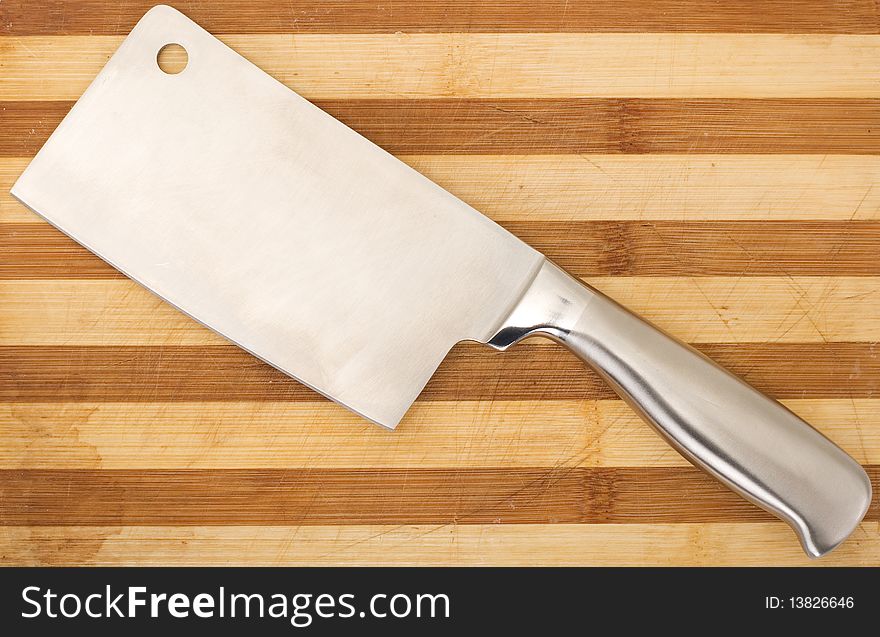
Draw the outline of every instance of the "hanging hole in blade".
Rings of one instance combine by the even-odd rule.
[[[186,68],[188,61],[188,55],[186,49],[181,45],[174,43],[165,44],[159,51],[156,60],[159,67],[164,73],[173,75],[181,72]]]

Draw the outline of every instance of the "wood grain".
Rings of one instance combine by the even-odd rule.
[[[535,220],[550,224],[559,221],[740,221],[864,221],[880,219],[880,189],[874,186],[880,179],[880,156],[853,155],[643,154],[600,155],[402,155],[402,159],[501,224]],[[8,191],[29,160],[23,157],[0,158],[0,223],[45,223],[37,216],[16,202]],[[837,266],[836,261],[824,261],[830,269]]]
[[[0,352],[0,399],[14,402],[127,401],[262,401],[313,402],[319,398],[313,391],[233,346],[56,346],[2,346]],[[616,397],[611,389],[568,352],[555,345],[527,344],[501,354],[481,345],[459,344],[451,351],[421,394],[420,400],[558,400],[607,399]],[[779,343],[700,343],[697,348],[775,398],[871,398],[880,391],[880,347],[875,343]]]
[[[252,526],[0,527],[0,553],[11,562],[32,565],[52,564],[65,565],[288,565],[469,565],[626,566],[841,566],[880,562],[880,523],[864,522],[849,541],[821,560],[809,560],[800,549],[791,530],[781,523],[735,523],[587,525],[575,524],[529,525],[412,525]]]
[[[536,98],[833,98],[880,98],[880,35],[816,35],[648,33],[444,33],[219,35],[221,40],[307,99],[315,99]],[[80,95],[123,40],[120,36],[7,36],[0,38],[0,58],[5,72],[0,77],[0,100],[72,100]]]
[[[508,221],[502,225],[573,274],[583,277],[612,276],[736,276],[740,274],[802,276],[807,275],[880,276],[880,222],[689,222],[667,221]],[[0,280],[59,279],[121,279],[125,276],[60,232],[42,223],[0,223],[0,253],[8,257],[0,266]]]
[[[251,470],[0,470],[0,522],[7,526],[162,525],[265,525],[388,524],[584,524],[669,523],[773,521],[772,517],[695,468],[633,467],[609,468],[558,467],[533,469],[423,469],[415,471],[393,469]],[[880,467],[870,464],[866,468],[875,486],[880,482]],[[867,513],[866,521],[880,521],[880,508],[875,503]]]
[[[880,565],[880,512],[877,502],[853,537],[826,559],[808,562],[790,531],[690,467],[572,355],[545,341],[529,341],[503,355],[473,344],[457,345],[394,434],[372,427],[190,321],[119,275],[15,201],[7,191],[149,3],[139,0],[3,0],[0,4],[0,564],[137,564]],[[364,2],[181,1],[175,5],[287,84],[581,276],[717,359],[806,418],[880,477],[880,141],[880,10],[873,0],[720,1],[676,0]]]
[[[602,153],[745,153],[878,154],[880,150],[880,99],[713,99],[689,100],[594,98],[545,99],[435,99],[417,100],[316,100],[316,104],[382,147],[395,154]],[[10,101],[0,103],[0,156],[28,156],[38,150],[73,104],[69,102]]]
[[[875,302],[880,292],[880,278],[867,276],[748,276],[747,266],[739,276],[717,277],[606,276],[588,278],[589,283],[687,342],[762,342],[823,343],[831,341],[875,342],[880,326],[880,316],[861,314],[865,304]],[[139,345],[160,346],[223,344],[228,341],[189,318],[131,280],[0,280],[0,345],[85,346]]]
[[[685,467],[689,464],[619,400],[433,400],[419,399],[393,434],[371,425],[334,403],[321,399],[311,402],[260,401],[124,402],[10,402],[0,405],[0,469],[206,469],[245,468],[301,469],[391,468],[412,470],[502,467]],[[876,398],[799,398],[783,400],[784,404],[848,450],[860,463],[880,465],[880,401]]]
[[[597,0],[581,3],[547,0],[538,3],[527,0],[443,0],[426,3],[420,0],[396,0],[392,5],[364,0],[299,0],[292,5],[271,0],[219,0],[208,4],[195,0],[177,0],[173,5],[212,33],[335,33],[455,32],[637,32],[880,33],[880,21],[876,4],[870,0],[800,0],[781,3],[770,0],[729,3],[698,0]],[[0,7],[0,33],[15,35],[125,35],[153,4],[154,0],[119,0],[113,4],[112,19],[108,19],[106,0],[43,1],[36,6],[26,0],[5,0]]]

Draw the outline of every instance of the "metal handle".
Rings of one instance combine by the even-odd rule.
[[[848,537],[864,516],[871,501],[871,482],[862,467],[833,443],[779,403],[767,397],[692,348],[672,338],[591,287],[584,285],[550,262],[545,263],[523,297],[489,344],[502,350],[529,335],[542,334],[561,342],[605,378],[621,397],[685,457],[752,502],[789,523],[794,528],[806,553],[815,558],[827,553]]]

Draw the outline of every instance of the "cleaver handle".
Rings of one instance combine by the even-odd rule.
[[[546,260],[523,296],[488,344],[502,350],[530,335],[544,335],[560,342],[599,373],[634,410],[688,460],[749,500],[793,526],[807,555],[818,558],[833,549],[852,533],[865,514],[871,500],[871,482],[862,467],[835,444],[775,400],[769,398],[689,346],[683,344],[594,289],[587,286]]]

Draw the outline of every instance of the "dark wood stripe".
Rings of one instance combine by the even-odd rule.
[[[0,156],[32,156],[39,150],[72,106],[74,102],[64,101],[0,101]]]
[[[323,470],[73,470],[0,470],[0,524],[5,526],[102,525],[298,525],[421,524],[687,523],[768,521],[774,519],[693,468],[556,468],[529,469]],[[880,466],[867,467],[875,486],[880,482]],[[880,520],[876,497],[866,519]]]
[[[125,277],[102,260],[53,227],[48,224],[22,223],[0,224],[0,280],[31,279],[62,279],[66,278],[85,279],[112,279]]]
[[[258,401],[321,401],[317,394],[232,345],[218,346],[161,347],[0,346],[0,400],[28,402],[79,401],[198,401],[221,400]],[[481,345],[461,343],[454,348],[422,393],[424,400],[506,400],[605,399],[616,397],[606,384],[563,348],[550,344],[527,344],[501,354]],[[779,398],[843,398],[876,397],[880,391],[880,346],[870,343],[751,343],[743,344],[702,344],[697,347],[765,392]]]
[[[709,221],[705,222],[649,221],[597,222],[517,222],[503,224],[512,232],[579,277],[616,275],[637,276],[660,275],[672,276],[807,275],[880,275],[880,222]]]
[[[639,32],[662,31],[695,32],[868,33],[878,33],[877,5],[871,0],[755,0],[735,2],[696,0],[595,0],[574,3],[564,0],[484,0],[476,4],[471,0],[396,0],[390,3],[371,0],[298,0],[292,4],[271,0],[223,0],[206,3],[196,0],[177,0],[173,5],[210,31],[231,33],[424,32],[513,32],[534,31],[557,32]],[[50,0],[37,3],[26,0],[4,0],[0,5],[0,33],[16,35],[126,34],[155,0],[118,0],[110,11],[103,0]]]
[[[730,222],[625,221],[545,222],[516,221],[502,225],[577,276],[627,275],[632,276],[664,275],[673,276],[712,275],[880,275],[880,222],[867,221],[843,222],[734,221]],[[125,278],[120,273],[48,224],[0,224],[0,280],[33,279],[104,279]]]
[[[816,153],[875,154],[880,152],[880,100],[872,99],[586,99],[529,99],[319,100],[315,103],[392,153],[403,154],[454,153],[462,154],[521,153]],[[0,103],[0,156],[30,156],[39,149],[73,103],[68,102],[16,101]]]

